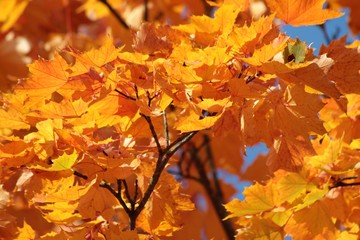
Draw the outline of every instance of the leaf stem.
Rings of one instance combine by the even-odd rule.
[[[105,181],[101,183],[100,184],[99,186],[104,188],[108,190],[111,194],[115,196],[121,205],[124,209],[127,214],[128,215],[130,216],[131,215],[131,211],[127,206],[125,202],[122,198],[121,193],[121,180],[118,180],[117,185],[118,183],[118,192],[117,192],[106,182]]]

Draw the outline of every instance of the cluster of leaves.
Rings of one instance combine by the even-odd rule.
[[[295,239],[358,239],[360,235],[359,220],[360,128],[360,64],[359,41],[347,46],[345,38],[333,41],[326,47],[321,47],[318,57],[304,42],[291,39],[279,30],[276,19],[295,26],[322,24],[327,20],[341,16],[337,9],[341,6],[352,6],[356,1],[330,1],[330,9],[323,9],[323,0],[292,1],[282,0],[250,1],[246,0],[204,1],[162,1],[86,0],[79,1],[7,0],[0,20],[3,35],[0,50],[1,68],[0,148],[0,238],[10,239],[181,239],[185,236],[200,240],[201,234],[218,239],[236,237],[240,239],[282,239],[287,233]],[[229,200],[234,190],[217,176],[219,169],[256,182],[244,191],[245,200]],[[268,154],[259,156],[246,172],[240,172],[246,149],[263,141],[270,150]],[[352,31],[358,32],[359,21],[352,17]],[[38,54],[51,59],[34,60]],[[207,16],[215,9],[214,17]],[[54,49],[64,47],[60,52]]]

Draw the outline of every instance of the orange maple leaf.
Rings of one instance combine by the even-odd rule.
[[[266,0],[266,2],[272,12],[276,13],[276,17],[282,20],[286,23],[294,26],[307,25],[312,25],[321,24],[330,19],[339,17],[344,14],[334,10],[323,9],[323,5],[325,0],[279,0]]]

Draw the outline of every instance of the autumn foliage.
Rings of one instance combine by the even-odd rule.
[[[323,25],[325,21],[342,16],[340,9],[349,6],[351,35],[360,33],[359,1],[331,0],[324,6],[325,0],[267,0],[261,1],[239,0],[209,1],[194,0],[174,1],[151,0],[147,1],[103,0],[0,0],[0,239],[240,239],[282,239],[287,235],[295,239],[339,239],[354,240],[360,238],[360,42],[346,43],[346,37],[332,39],[315,54],[312,48],[298,39],[292,39],[280,30],[280,25],[289,24],[293,26]],[[269,150],[267,154],[259,155],[246,171],[242,171],[247,149],[263,142]],[[230,174],[253,183],[243,191],[244,200],[233,199],[234,185],[225,182]]]

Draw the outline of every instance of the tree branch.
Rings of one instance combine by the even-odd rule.
[[[75,170],[73,173],[74,175],[83,179],[87,180],[88,178],[89,177]]]
[[[166,143],[166,147],[168,147],[170,143],[169,135],[168,124],[167,119],[166,112],[164,109],[163,114],[164,128],[164,132]]]
[[[143,117],[144,117],[148,124],[151,131],[153,137],[155,141],[158,151],[159,155],[162,155],[163,151],[163,149],[162,149],[156,132],[154,126],[150,117],[143,114],[140,115]]]
[[[172,156],[179,148],[193,137],[197,132],[192,132],[184,134],[177,139],[165,149],[164,154],[159,154],[159,155],[154,173],[150,180],[150,183],[146,191],[135,212],[136,212],[136,216],[138,216],[145,206],[145,205],[149,199],[156,185],[160,178],[161,174],[169,160]]]
[[[118,21],[124,28],[129,29],[129,27],[127,23],[125,21],[118,13],[109,3],[107,0],[98,0],[103,3],[115,17]]]
[[[224,201],[224,195],[222,191],[218,177],[213,155],[210,146],[210,141],[208,135],[204,135],[203,137],[204,137],[205,146],[208,162],[209,160],[210,169],[213,179],[216,192],[217,196],[218,195],[222,202]]]
[[[203,186],[204,187],[218,217],[228,239],[233,239],[236,234],[231,222],[230,219],[224,220],[223,219],[228,215],[226,210],[224,206],[223,205],[223,197],[219,195],[217,191],[213,191],[210,180],[208,178],[204,165],[198,155],[198,150],[194,145],[191,151],[191,159],[193,160],[199,175],[200,181]],[[216,188],[220,188],[219,184]],[[221,189],[220,192],[222,192]],[[217,180],[217,175],[216,178]]]
[[[124,209],[128,216],[132,215],[131,214],[131,211],[127,206],[125,202],[122,198],[121,193],[121,182],[118,181],[118,192],[115,191],[108,183],[104,181],[105,182],[100,183],[99,186],[108,190],[111,194],[115,196],[121,205]]]
[[[169,173],[173,175],[181,177],[183,179],[188,179],[193,180],[200,183],[200,185],[201,183],[202,185],[201,180],[199,177],[193,176],[189,174],[185,174],[182,172],[181,171],[179,172],[171,170],[168,170],[168,174]]]
[[[359,186],[360,184],[360,182],[346,183],[341,181],[339,182],[335,182],[335,184],[334,185],[329,187],[329,189],[331,189],[339,187],[344,187]]]
[[[126,98],[130,100],[136,101],[136,98],[130,96],[125,94],[125,93],[122,92],[117,89],[115,89],[115,91]]]
[[[144,21],[148,21],[148,0],[144,0],[144,14],[143,19]]]
[[[332,39],[329,35],[326,29],[325,30],[325,26],[326,25],[322,24],[317,26],[321,27],[320,28],[324,36],[326,44],[328,45],[332,40]]]

